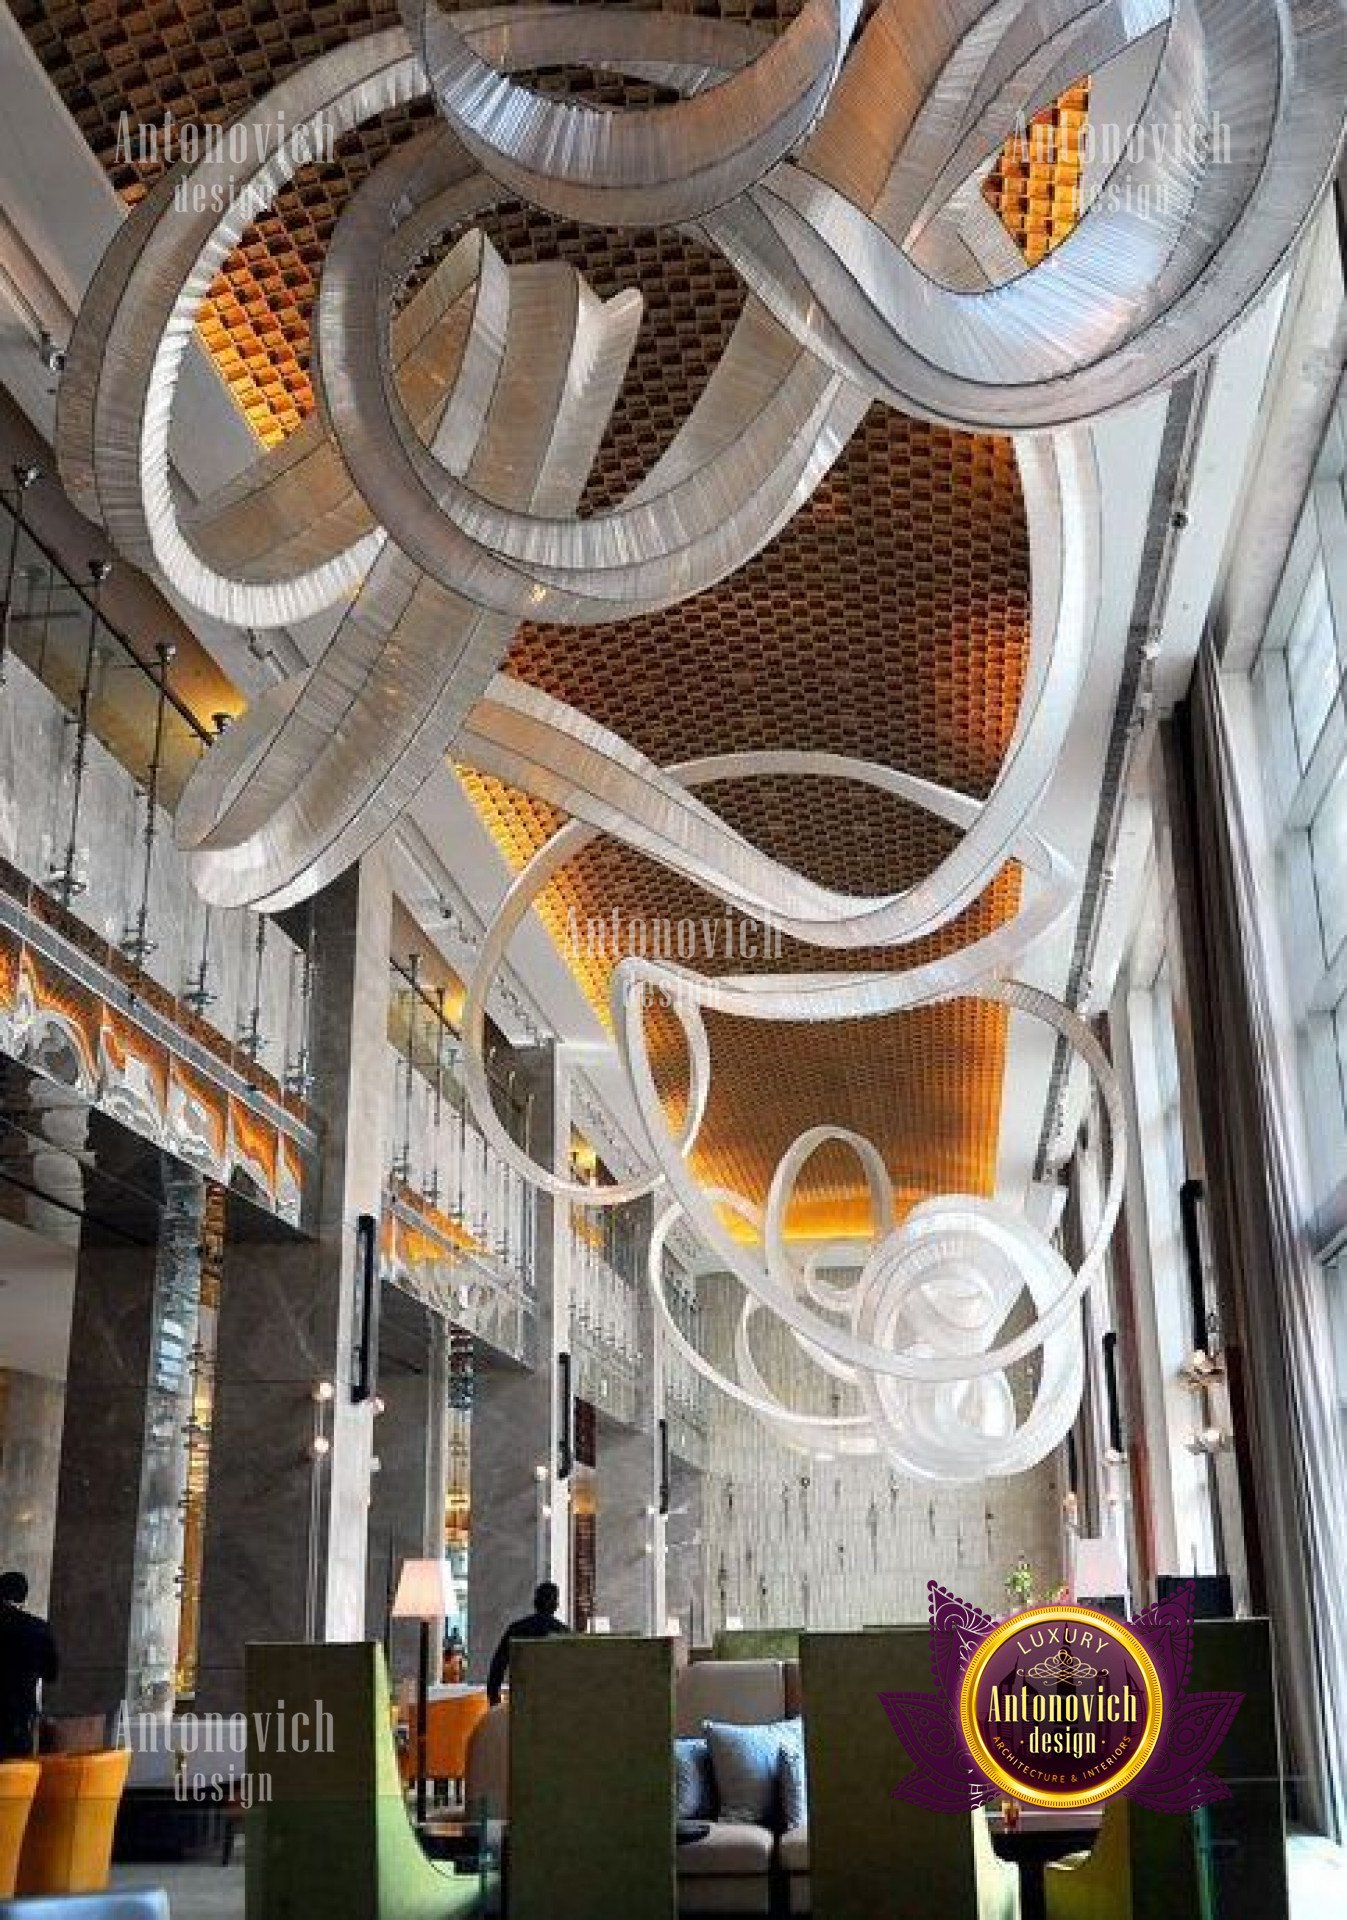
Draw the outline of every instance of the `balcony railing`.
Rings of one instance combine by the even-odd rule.
[[[265,914],[209,908],[197,898],[184,857],[174,845],[171,815],[184,783],[229,716],[200,717],[175,683],[172,650],[135,645],[100,612],[97,570],[80,583],[37,541],[9,498],[0,502],[0,857],[29,884],[39,917],[66,914],[97,937],[122,977],[236,1067],[271,1084],[270,1090],[307,1098],[312,956]]]
[[[641,1340],[638,1308],[640,1279],[633,1260],[616,1264],[620,1241],[610,1213],[578,1208],[572,1214],[569,1273],[571,1346],[577,1360],[577,1393],[616,1418],[633,1423],[640,1412],[640,1378],[645,1355]]]
[[[388,1064],[391,1124],[389,1177],[394,1191],[412,1195],[447,1222],[469,1252],[517,1286],[533,1289],[536,1215],[534,1191],[521,1175],[500,1157],[473,1119],[460,1076],[461,1044],[442,995],[421,987],[411,973],[394,963],[391,976]],[[516,1137],[527,1138],[529,1098],[517,1092],[508,1076],[495,1076],[506,1121]]]
[[[695,1464],[704,1464],[707,1449],[710,1389],[706,1381],[670,1345],[666,1345],[664,1366],[665,1386],[665,1411],[669,1426],[671,1448],[677,1455]],[[675,1323],[693,1347],[704,1352],[704,1314],[694,1282],[667,1252],[665,1258],[665,1291]]]

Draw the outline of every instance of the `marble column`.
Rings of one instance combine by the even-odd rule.
[[[62,1657],[62,1672],[47,1704],[62,1715],[115,1711],[125,1698],[135,1712],[163,1704],[172,1694],[179,1620],[185,1425],[191,1408],[188,1363],[200,1293],[200,1232],[205,1183],[199,1172],[162,1157],[157,1243],[111,1242],[108,1231],[87,1214],[83,1219],[72,1310],[50,1584],[49,1615]]]
[[[215,1402],[202,1583],[198,1708],[230,1711],[242,1706],[243,1646],[252,1640],[362,1639],[366,1631],[366,1568],[373,1403],[353,1403],[349,1386],[356,1311],[359,1215],[380,1213],[386,1162],[386,1062],[392,896],[386,865],[376,853],[333,883],[315,901],[315,979],[311,1060],[323,1138],[316,1231],[312,1238],[276,1238],[276,1228],[240,1201],[230,1200],[218,1319]]]
[[[419,1636],[416,1623],[387,1619],[403,1559],[439,1556],[443,1552],[447,1378],[447,1325],[439,1314],[385,1282],[381,1310],[379,1400],[383,1403],[374,1427],[375,1470],[370,1489],[366,1617],[368,1636],[386,1638],[393,1678],[415,1681]],[[438,1666],[432,1666],[432,1679],[438,1679]]]
[[[570,1606],[569,1492],[557,1474],[560,1434],[559,1357],[569,1337],[569,1204],[539,1194],[535,1246],[538,1339],[535,1365],[523,1369],[492,1353],[482,1353],[475,1377],[471,1437],[471,1531],[468,1614],[470,1674],[483,1679],[499,1636],[510,1620],[528,1611],[536,1582],[549,1577],[561,1588],[563,1617]],[[556,1047],[547,1045],[514,1054],[515,1080],[531,1094],[529,1149],[536,1159],[565,1173],[569,1166],[570,1115],[565,1063]]]
[[[79,1249],[72,1316],[48,1614],[62,1660],[59,1680],[47,1691],[46,1708],[64,1715],[115,1713],[126,1694],[140,1509],[146,1400],[150,1376],[157,1251],[154,1245],[106,1244],[95,1225],[86,1219]]]
[[[670,1465],[670,1512],[666,1526],[664,1578],[665,1582],[664,1617],[678,1617],[687,1646],[709,1644],[713,1624],[709,1621],[704,1588],[703,1517],[703,1471],[691,1463],[675,1458]]]
[[[605,1421],[598,1435],[596,1614],[609,1617],[612,1632],[645,1634],[663,1629],[663,1621],[654,1619],[655,1536],[658,1530],[655,1434],[648,1428],[632,1430]]]
[[[45,1615],[49,1602],[54,1529],[56,1516],[65,1391],[63,1381],[12,1369],[0,1369],[0,1449],[5,1471],[0,1481],[0,1566],[22,1570],[30,1582],[29,1607]]]
[[[665,1523],[659,1512],[660,1447],[657,1417],[662,1408],[656,1376],[654,1310],[644,1276],[646,1252],[653,1218],[653,1202],[648,1196],[627,1209],[637,1237],[635,1300],[637,1346],[641,1356],[634,1424],[626,1428],[610,1421],[601,1422],[598,1439],[596,1613],[607,1616],[615,1633],[662,1633],[665,1619],[657,1610],[661,1599]]]

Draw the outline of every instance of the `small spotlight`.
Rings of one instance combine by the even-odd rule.
[[[44,327],[40,333],[38,347],[39,356],[42,364],[47,371],[57,375],[63,374],[67,363],[67,349],[57,344],[49,332]]]

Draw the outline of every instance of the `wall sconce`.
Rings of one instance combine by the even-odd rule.
[[[331,1453],[330,1412],[335,1396],[334,1384],[328,1380],[319,1380],[312,1385],[309,1397],[312,1407],[312,1421],[310,1438],[305,1457],[316,1467]]]
[[[534,1468],[535,1498],[535,1578],[540,1581],[548,1577],[550,1569],[550,1526],[552,1514],[550,1499],[550,1474],[546,1464],[538,1461]]]
[[[380,1298],[377,1265],[377,1223],[373,1214],[361,1213],[356,1222],[357,1245],[356,1272],[355,1335],[352,1352],[351,1397],[354,1404],[363,1403],[375,1397],[378,1356],[378,1339]]]
[[[1197,1391],[1202,1391],[1225,1378],[1225,1365],[1220,1357],[1203,1349],[1195,1349],[1179,1367],[1179,1377],[1188,1388]]]
[[[1231,1435],[1218,1426],[1210,1425],[1195,1432],[1185,1443],[1187,1450],[1195,1455],[1203,1455],[1212,1456],[1225,1450],[1231,1444]]]
[[[558,1380],[557,1387],[559,1400],[558,1413],[558,1436],[556,1477],[563,1481],[569,1478],[574,1464],[573,1425],[574,1405],[572,1387],[572,1363],[569,1351],[561,1351],[557,1357]]]
[[[1102,1349],[1106,1402],[1108,1441],[1105,1457],[1110,1464],[1116,1465],[1124,1463],[1125,1453],[1121,1403],[1117,1366],[1117,1333],[1111,1330],[1103,1334]]]

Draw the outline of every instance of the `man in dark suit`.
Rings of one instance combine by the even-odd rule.
[[[30,1757],[34,1752],[39,1683],[55,1679],[59,1664],[54,1638],[47,1622],[23,1609],[29,1591],[27,1579],[19,1571],[0,1573],[0,1759]]]
[[[509,1624],[501,1638],[490,1665],[487,1683],[488,1698],[493,1707],[499,1703],[508,1667],[510,1641],[517,1639],[539,1639],[570,1632],[570,1628],[557,1617],[560,1601],[559,1588],[551,1581],[542,1583],[535,1589],[533,1613]]]

